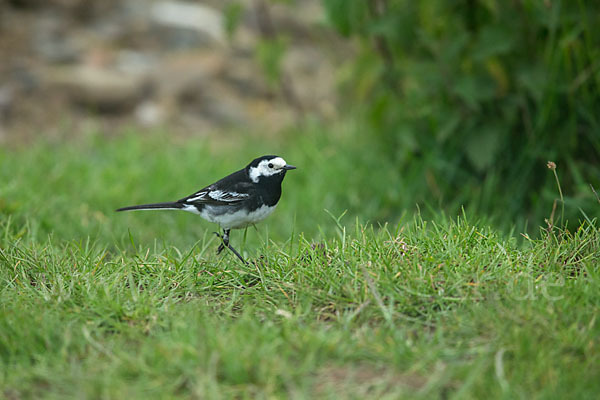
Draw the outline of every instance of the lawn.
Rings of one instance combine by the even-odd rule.
[[[534,237],[501,231],[466,212],[448,217],[425,206],[420,214],[403,194],[415,180],[399,173],[375,152],[363,152],[361,140],[342,140],[344,133],[316,134],[309,128],[304,137],[290,131],[267,142],[233,137],[172,139],[158,133],[142,138],[130,132],[107,140],[96,134],[64,141],[17,145],[0,151],[0,395],[9,399],[42,398],[424,398],[597,398],[600,386],[600,231],[593,221],[584,221],[572,232],[555,227]],[[281,203],[273,215],[255,228],[235,232],[231,240],[252,263],[243,266],[232,254],[216,255],[215,227],[192,214],[171,212],[113,213],[120,206],[181,198],[263,154],[278,154],[299,168],[286,176]]]

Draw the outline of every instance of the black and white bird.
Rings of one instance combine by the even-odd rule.
[[[191,195],[174,202],[168,202],[138,205],[120,208],[115,211],[142,210],[182,210],[198,214],[205,219],[211,222],[216,223],[223,229],[223,235],[214,232],[223,240],[217,251],[218,255],[227,246],[241,261],[245,263],[242,257],[229,243],[230,230],[243,228],[258,223],[271,214],[276,207],[281,196],[281,184],[288,170],[296,169],[295,166],[287,164],[283,158],[273,155],[267,155],[255,159],[244,168],[231,174]]]

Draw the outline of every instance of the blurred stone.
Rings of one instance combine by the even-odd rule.
[[[33,8],[38,7],[44,4],[46,2],[42,0],[8,0],[8,4],[13,7],[22,8]]]
[[[14,100],[14,91],[11,87],[7,85],[3,85],[0,89],[0,142],[4,142],[6,135],[6,129]]]
[[[283,1],[278,2],[265,0],[239,0],[245,9],[244,22],[252,31],[260,31],[259,23],[261,25],[260,16],[256,14],[260,12],[260,6],[264,4],[268,9],[269,18],[277,35],[282,33],[296,41],[309,40],[314,43],[314,36],[320,34],[325,24],[326,18],[325,12],[320,4],[319,0],[309,0],[295,1],[292,8],[289,2]]]
[[[283,68],[295,82],[310,82],[310,84],[296,84],[294,88],[302,104],[306,106],[309,110],[318,111],[321,115],[331,117],[335,112],[335,105],[336,101],[335,92],[335,71],[333,65],[326,54],[313,46],[298,45],[289,49],[284,58],[283,63]]]
[[[180,97],[183,92],[187,92],[197,87],[201,87],[211,81],[218,79],[224,67],[226,60],[224,56],[221,52],[213,51],[196,51],[194,52],[169,53],[162,58],[160,63],[152,74],[152,78],[156,84],[159,96],[175,98]]]
[[[14,100],[14,90],[8,85],[4,85],[0,87],[0,124],[8,119],[9,114]]]
[[[81,51],[81,48],[73,37],[68,34],[69,26],[65,25],[63,20],[58,13],[44,13],[33,27],[32,47],[39,56],[51,63],[65,63],[74,62],[77,58]]]
[[[110,68],[115,62],[117,56],[114,49],[110,48],[106,46],[90,45],[83,56],[81,62],[82,64],[95,69],[105,69]]]
[[[251,126],[259,129],[265,133],[273,133],[290,126],[296,121],[296,112],[287,106],[280,100],[274,99],[276,100],[259,100],[248,103],[247,113],[252,116],[251,122]]]
[[[156,57],[151,54],[132,50],[125,49],[118,52],[115,62],[115,69],[122,72],[130,74],[149,74],[157,68],[158,63]]]
[[[242,97],[252,98],[263,97],[272,97],[273,94],[271,89],[267,83],[263,73],[252,57],[241,57],[237,56],[224,64],[222,79],[238,91],[238,95]]]
[[[240,24],[234,32],[232,36],[229,40],[230,40],[229,44],[234,51],[235,51],[237,55],[248,57],[252,57],[256,48],[260,41],[260,34],[253,29],[247,26],[249,24]]]
[[[270,4],[271,16],[278,32],[284,32],[292,35],[298,40],[306,40],[314,43],[315,28],[323,27],[326,20],[326,16],[324,11],[318,0],[307,0],[296,2],[292,8],[284,3],[274,3]]]
[[[181,92],[178,98],[180,108],[186,112],[199,115],[217,125],[240,125],[250,123],[243,101],[228,87],[217,81],[201,85],[191,86],[186,90]]]
[[[144,95],[147,85],[146,81],[142,76],[129,74],[108,69],[104,69],[90,66],[74,66],[50,69],[45,75],[45,82],[51,87],[65,92],[70,100],[78,104],[92,108],[97,111],[116,113],[130,111]]]
[[[171,36],[176,39],[177,47],[197,47],[204,39],[209,45],[211,41],[221,44],[225,44],[225,36],[223,24],[223,17],[219,11],[206,5],[190,3],[181,1],[160,1],[151,6],[151,17],[152,21],[162,26],[172,29]]]
[[[137,120],[140,124],[147,127],[151,127],[156,126],[161,124],[165,121],[167,114],[165,108],[156,102],[147,100],[141,103],[136,107],[134,112]]]
[[[225,32],[224,10],[228,3],[219,0],[106,0],[98,3],[81,0],[11,0],[13,4],[21,3],[23,7],[0,6],[0,55],[0,115],[8,115],[4,131],[48,132],[65,130],[62,121],[67,120],[77,126],[85,120],[112,126],[134,123],[150,127],[168,123],[170,129],[183,128],[187,133],[200,134],[236,125],[268,134],[297,121],[298,113],[277,83],[268,83],[257,57],[257,50],[264,38],[256,17],[256,3],[262,0],[236,0],[243,4],[239,24],[230,38]],[[348,50],[321,24],[323,11],[318,0],[275,2],[265,0],[275,34],[286,38],[286,46],[282,67],[286,79],[307,114],[317,110],[320,116],[330,116],[335,109],[335,59],[347,58]],[[103,115],[93,114],[72,105],[84,106]],[[5,84],[14,90],[10,93],[2,91]]]

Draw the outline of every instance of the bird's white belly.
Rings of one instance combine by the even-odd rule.
[[[238,210],[234,212],[227,213],[222,213],[222,209],[216,210],[210,206],[206,206],[199,214],[205,219],[211,222],[217,223],[221,227],[224,229],[237,229],[249,226],[259,222],[271,214],[275,210],[276,206],[268,206],[264,205],[259,208],[251,212],[247,212],[246,210]],[[221,211],[221,215],[217,213]]]

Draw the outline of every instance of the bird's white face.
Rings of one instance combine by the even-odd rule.
[[[266,177],[285,172],[287,164],[283,158],[279,157],[275,157],[275,158],[263,160],[259,163],[257,167],[251,167],[249,170],[249,176],[252,181],[256,183],[258,182],[260,177]]]

